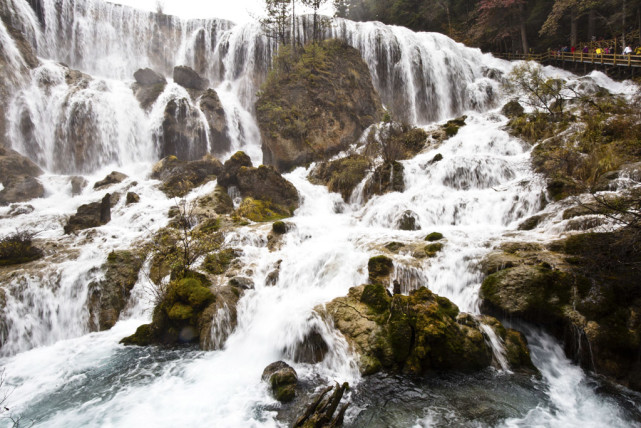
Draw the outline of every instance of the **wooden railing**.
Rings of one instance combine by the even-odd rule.
[[[561,52],[547,51],[549,52],[538,54],[521,54],[503,53],[492,54],[499,58],[510,60],[524,60],[542,62],[548,62],[559,61],[581,63],[606,65],[626,67],[634,67],[641,68],[641,55],[602,54],[598,54],[594,52],[587,53],[579,52]]]

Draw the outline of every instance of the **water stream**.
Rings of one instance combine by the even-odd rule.
[[[14,94],[7,113],[12,146],[44,167],[45,198],[28,202],[35,210],[19,216],[8,216],[12,207],[0,208],[0,236],[27,227],[42,241],[55,242],[56,250],[38,268],[3,277],[7,291],[0,364],[5,369],[11,411],[40,427],[129,426],[280,426],[276,403],[259,377],[267,364],[283,358],[295,367],[302,382],[312,386],[332,380],[351,382],[353,404],[347,416],[348,426],[641,426],[641,401],[636,394],[605,386],[566,359],[557,341],[527,326],[526,331],[541,379],[494,368],[473,375],[445,374],[422,379],[385,375],[360,378],[355,359],[344,338],[315,314],[314,309],[367,280],[367,261],[389,242],[412,243],[437,230],[445,236],[445,245],[437,257],[418,260],[401,250],[395,260],[397,278],[402,278],[407,291],[422,285],[456,303],[461,310],[478,314],[479,260],[504,239],[550,240],[557,236],[559,219],[551,219],[531,232],[515,232],[519,221],[542,210],[544,181],[530,170],[529,147],[502,130],[507,120],[494,109],[502,103],[498,82],[484,76],[489,68],[507,72],[511,66],[437,34],[417,33],[397,27],[337,20],[328,32],[360,50],[385,104],[415,124],[424,125],[467,113],[467,123],[456,136],[404,162],[406,191],[375,197],[366,202],[357,192],[350,202],[307,180],[309,168],[299,168],[284,176],[298,188],[302,201],[279,248],[271,252],[266,245],[271,224],[247,225],[227,235],[225,244],[242,250],[241,262],[256,286],[238,302],[238,325],[220,351],[202,352],[189,347],[176,349],[124,347],[117,342],[151,319],[146,277],[142,275],[119,322],[110,330],[93,334],[88,329],[87,287],[112,249],[128,249],[168,223],[167,212],[175,202],[160,192],[149,174],[158,154],[153,138],[168,100],[190,96],[171,80],[151,110],[143,111],[130,89],[134,70],[150,65],[170,78],[173,65],[188,64],[208,78],[218,93],[226,113],[232,150],[246,150],[256,164],[261,162],[260,135],[252,112],[255,94],[265,75],[274,48],[255,23],[238,26],[223,20],[186,20],[164,17],[95,0],[43,0],[46,29],[35,28],[32,37],[42,64]],[[123,197],[113,209],[110,223],[77,236],[63,235],[64,220],[82,204],[99,200],[105,192],[93,190],[93,184],[115,168],[129,177],[109,191],[139,193],[142,202],[126,207]],[[321,334],[331,350],[320,364],[293,363],[296,345],[312,330]],[[77,117],[85,118],[92,139],[80,154],[73,143]],[[408,209],[414,213],[421,230],[400,231],[395,224]],[[92,76],[85,84],[68,84],[65,69],[58,61]],[[80,195],[72,196],[69,174],[83,174],[89,184]],[[7,3],[26,24],[35,19],[23,0]],[[616,92],[627,89],[598,74],[592,78]],[[188,201],[213,191],[213,181],[187,195]],[[267,285],[268,274],[279,264],[280,272],[275,285]],[[1,53],[17,59],[10,44]],[[220,328],[225,328],[225,313],[217,314]],[[438,152],[444,159],[431,163]],[[28,116],[32,126],[22,126]]]

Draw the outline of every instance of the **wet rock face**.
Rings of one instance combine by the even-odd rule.
[[[481,265],[487,275],[481,287],[482,309],[487,313],[519,319],[538,324],[565,343],[566,352],[570,357],[578,359],[582,366],[595,371],[633,389],[641,390],[641,366],[637,357],[641,338],[641,319],[637,316],[641,311],[641,292],[638,286],[638,275],[632,267],[641,260],[641,256],[633,243],[635,234],[625,229],[615,233],[589,234],[576,235],[556,242],[543,249],[537,245],[524,243],[504,246],[500,251],[488,255]]]
[[[90,317],[90,331],[100,331],[110,329],[117,321],[121,312],[127,304],[131,291],[138,279],[138,275],[144,259],[143,255],[130,251],[113,251],[107,256],[107,261],[102,268],[106,274],[102,281],[95,281],[89,284],[88,301]]]
[[[161,190],[171,197],[181,197],[185,195],[194,188],[214,179],[222,170],[222,165],[219,160],[209,155],[208,155],[197,161],[183,161],[173,156],[166,157],[153,166],[151,177],[162,181]]]
[[[173,78],[176,83],[188,89],[201,90],[206,90],[209,85],[209,81],[203,78],[195,71],[189,67],[185,66],[175,66],[173,73]]]
[[[99,189],[110,186],[110,185],[119,183],[129,177],[127,175],[116,171],[114,171],[109,174],[102,180],[99,181],[94,184],[94,189]]]
[[[214,155],[220,156],[229,152],[231,147],[231,141],[228,135],[228,130],[225,112],[217,93],[212,89],[207,89],[200,99],[199,106],[201,110],[204,114],[208,123],[211,143],[211,150]]]
[[[286,171],[309,162],[322,159],[337,153],[356,141],[367,127],[382,118],[382,107],[377,94],[372,85],[369,70],[356,50],[337,41],[327,41],[304,52],[292,70],[297,70],[300,65],[300,71],[279,70],[267,83],[257,103],[257,115],[263,143],[264,163],[275,166],[278,171]],[[284,62],[293,60],[285,57]]]
[[[194,160],[203,157],[208,151],[206,130],[201,120],[198,110],[192,107],[188,100],[184,99],[171,100],[167,103],[164,114],[164,119],[162,123],[162,132],[157,138],[161,157],[174,156],[181,160]]]
[[[267,381],[270,385],[273,395],[278,401],[285,402],[289,402],[293,400],[295,396],[296,388],[298,381],[297,372],[290,366],[282,361],[278,361],[267,366],[264,370],[262,376],[262,380]]]
[[[166,80],[164,76],[157,72],[149,68],[139,69],[134,73],[134,77],[137,83],[143,86],[152,86],[158,84],[165,84]]]
[[[108,192],[100,202],[95,202],[88,204],[81,205],[78,209],[76,214],[70,217],[67,223],[64,227],[65,234],[70,234],[78,231],[103,225],[107,223],[111,220],[111,206],[116,203]]]
[[[367,157],[359,155],[350,155],[348,157],[328,162],[319,163],[310,173],[309,179],[316,184],[323,184],[327,186],[330,191],[340,193],[345,201],[349,201],[353,191],[358,184],[364,179],[371,166],[371,162]]]
[[[376,195],[382,195],[391,192],[402,192],[405,190],[404,177],[404,166],[400,163],[395,161],[393,162],[387,162],[377,167],[372,176],[365,185],[364,190],[364,195],[367,200]]]
[[[37,165],[27,158],[10,149],[0,147],[0,182],[5,187],[0,192],[0,206],[8,205],[15,202],[23,202],[34,198],[38,198],[44,196],[44,189],[40,182],[35,178],[43,173]]]

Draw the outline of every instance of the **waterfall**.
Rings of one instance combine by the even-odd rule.
[[[145,299],[146,278],[139,276],[127,309],[110,331],[90,332],[88,304],[90,282],[102,279],[101,267],[110,251],[139,247],[169,222],[168,211],[176,202],[162,193],[148,174],[161,153],[159,139],[168,103],[175,102],[189,114],[189,128],[196,133],[189,157],[213,149],[199,97],[171,80],[174,65],[188,65],[209,80],[222,102],[231,149],[220,157],[245,149],[256,165],[261,162],[260,133],[254,117],[254,100],[277,48],[256,23],[238,25],[219,19],[187,20],[137,10],[97,0],[42,0],[42,27],[25,0],[12,0],[1,3],[38,52],[39,61],[7,102],[8,135],[13,147],[47,169],[41,178],[46,196],[19,205],[25,213],[17,216],[11,207],[0,207],[0,237],[24,228],[37,234],[36,239],[47,246],[47,258],[21,268],[0,270],[3,295],[0,361],[13,392],[9,407],[41,427],[119,426],[280,426],[279,407],[260,378],[265,365],[284,358],[294,366],[303,385],[310,389],[332,381],[350,381],[355,396],[369,380],[359,375],[356,355],[342,335],[316,309],[367,281],[367,259],[383,252],[390,241],[423,248],[427,233],[442,232],[442,249],[432,257],[417,257],[408,249],[394,254],[395,276],[405,294],[423,285],[456,304],[463,311],[479,314],[480,260],[502,240],[525,238],[546,242],[558,235],[551,225],[528,232],[516,231],[519,221],[540,211],[545,182],[530,167],[530,147],[504,131],[507,120],[493,109],[502,101],[498,82],[486,77],[488,68],[508,73],[510,65],[435,33],[414,33],[404,28],[335,19],[324,36],[342,39],[361,52],[386,107],[401,118],[434,132],[439,122],[464,113],[469,117],[456,135],[402,162],[406,190],[363,199],[363,181],[348,201],[307,179],[311,167],[301,167],[284,176],[299,190],[302,205],[287,222],[290,227],[275,247],[268,247],[272,224],[237,225],[225,238],[224,246],[239,249],[241,273],[255,285],[241,295],[236,311],[237,325],[232,329],[231,314],[223,304],[214,316],[209,339],[217,350],[205,353],[191,348],[125,347],[118,342],[152,319],[151,303]],[[506,389],[497,393],[473,376],[461,375],[471,386],[467,402],[446,395],[457,388],[448,383],[443,406],[433,404],[441,395],[426,388],[428,395],[400,426],[423,425],[587,425],[633,426],[639,410],[628,410],[625,393],[595,405],[604,394],[591,386],[592,378],[564,358],[555,340],[529,330],[535,362],[543,374],[542,380],[519,377],[506,369],[499,339],[489,327],[486,331],[502,371],[480,374]],[[121,195],[135,191],[141,202],[127,206],[123,197],[112,207],[110,223],[76,235],[64,235],[61,225],[82,205],[102,199],[107,191]],[[411,390],[407,395],[380,388],[384,406],[354,406],[347,416],[347,423],[365,427],[379,410],[422,394],[420,381],[394,375]],[[154,103],[143,109],[132,91],[134,71],[149,66],[169,79]],[[449,416],[484,394],[495,394],[479,419],[459,420]],[[10,63],[25,68],[6,23],[0,22],[1,56]],[[313,335],[328,346],[320,362],[312,363],[299,356],[307,338]],[[129,177],[106,190],[93,189],[93,184],[115,168]],[[213,193],[217,182],[212,181],[186,195],[187,203]],[[420,230],[397,230],[398,218],[410,210]],[[82,174],[89,186],[73,196],[69,174]],[[238,205],[240,192],[231,186],[227,191]],[[601,84],[615,89],[614,83],[602,78]],[[278,267],[277,281],[270,275]]]

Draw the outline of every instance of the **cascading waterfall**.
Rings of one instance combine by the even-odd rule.
[[[243,148],[257,164],[261,160],[260,135],[252,113],[255,94],[266,74],[275,47],[255,23],[239,26],[220,20],[186,20],[139,11],[95,0],[43,0],[45,32],[35,25],[32,38],[43,63],[31,72],[30,82],[15,94],[9,109],[9,134],[12,145],[48,170],[42,178],[47,197],[28,202],[35,210],[19,216],[9,216],[10,207],[0,208],[0,235],[22,227],[39,233],[38,238],[57,242],[56,256],[31,271],[10,279],[0,270],[0,278],[6,286],[6,322],[0,326],[0,338],[8,385],[14,388],[10,405],[25,418],[46,427],[219,425],[224,426],[277,426],[277,405],[259,378],[265,365],[282,358],[292,362],[303,382],[350,381],[357,396],[360,379],[355,357],[344,338],[313,310],[367,280],[367,260],[389,242],[408,244],[422,240],[427,232],[438,231],[445,236],[443,249],[435,257],[418,260],[399,250],[393,279],[404,285],[403,294],[423,285],[456,303],[462,311],[478,313],[478,290],[482,277],[477,265],[486,253],[524,218],[540,211],[544,181],[530,170],[528,148],[501,129],[506,119],[490,110],[500,98],[498,83],[483,75],[491,68],[507,72],[510,66],[437,34],[417,33],[398,27],[338,20],[326,32],[360,49],[386,106],[409,122],[423,124],[467,113],[467,123],[456,136],[403,163],[406,190],[365,200],[360,183],[348,204],[341,197],[307,181],[309,169],[299,168],[286,176],[300,192],[303,201],[279,247],[270,252],[266,244],[270,225],[248,225],[228,234],[224,245],[240,249],[243,272],[256,286],[243,295],[237,308],[238,324],[233,332],[229,327],[230,314],[223,306],[216,314],[211,339],[218,351],[124,347],[117,342],[151,317],[144,274],[134,288],[129,306],[112,330],[89,334],[88,283],[102,278],[99,268],[110,251],[137,245],[167,223],[167,210],[176,203],[161,193],[147,174],[159,154],[153,137],[162,124],[165,107],[170,100],[184,100],[196,111],[198,102],[185,89],[170,81],[148,112],[141,109],[129,86],[134,71],[147,65],[169,76],[174,65],[187,64],[210,80],[224,106],[232,152]],[[586,375],[561,356],[559,347],[551,338],[532,332],[534,358],[545,379],[521,381],[537,400],[524,406],[511,401],[519,416],[500,421],[507,426],[562,423],[567,426],[585,424],[586,418],[571,409],[586,409],[601,396],[590,387]],[[106,193],[91,187],[115,166],[130,177],[108,191],[139,193],[142,202],[127,207],[122,199],[112,209],[112,221],[86,234],[63,236],[61,223],[82,204],[99,200]],[[610,400],[590,410],[590,422],[631,427],[625,416],[639,414],[625,410],[618,400]],[[321,335],[329,350],[320,364],[296,362],[300,345],[310,333]],[[462,422],[442,415],[458,411],[422,402],[428,418],[412,412],[405,426]],[[83,173],[90,184],[79,196],[71,197],[70,178],[59,173]],[[348,415],[348,423],[365,427],[373,408],[355,406]],[[37,19],[24,0],[6,3],[26,24]],[[421,230],[397,231],[397,219],[410,210]],[[543,241],[555,237],[555,225],[545,223],[528,237]],[[213,192],[216,182],[211,182],[187,195],[188,202]],[[503,370],[492,380],[511,389],[511,375]],[[488,336],[500,356],[500,342],[487,331]],[[276,266],[280,270],[276,280],[268,280]],[[599,84],[618,89],[598,75]],[[438,152],[443,160],[432,162]]]

